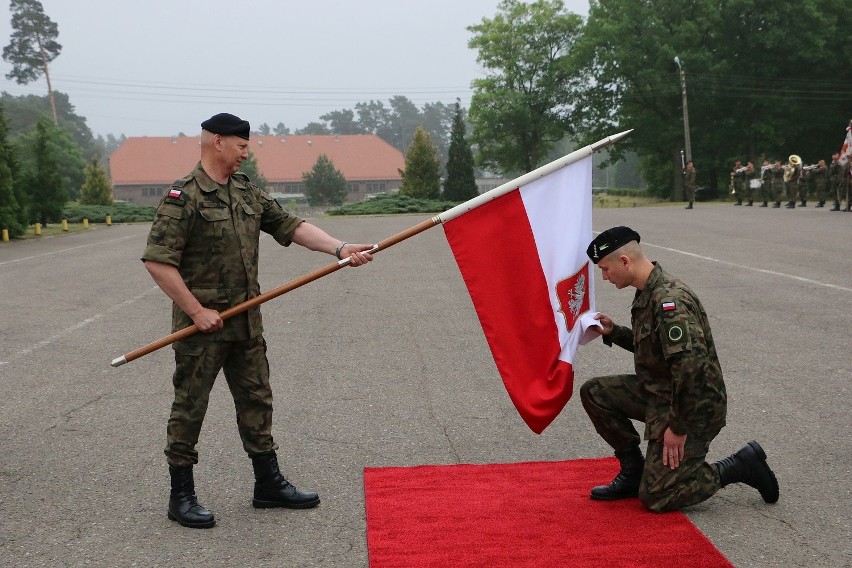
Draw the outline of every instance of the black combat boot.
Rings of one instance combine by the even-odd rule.
[[[776,201],[773,205],[772,207],[775,208],[780,208],[781,203],[780,201]]]
[[[799,207],[807,207],[806,200],[801,200],[801,204],[800,202]]]
[[[742,201],[740,199],[736,199],[738,200],[732,205],[736,206],[740,206],[742,205]]]
[[[834,201],[834,207],[829,211],[840,211],[840,204],[838,201]]]
[[[168,466],[171,478],[171,491],[168,509],[168,518],[184,526],[194,528],[209,528],[215,526],[215,520],[212,511],[208,510],[198,503],[194,488],[193,471],[192,466],[186,467],[178,467]]]
[[[283,477],[280,472],[276,455],[274,451],[251,457],[256,480],[254,490],[253,507],[258,508],[268,508],[281,507],[293,509],[313,508],[321,502],[319,496],[313,492],[304,492],[300,491]]]
[[[825,203],[825,201],[819,201],[817,205],[814,207],[820,208],[824,207]]]
[[[615,455],[619,460],[621,467],[620,471],[609,485],[595,486],[591,491],[590,497],[594,500],[616,500],[626,498],[637,497],[641,478],[644,468],[644,458],[638,446],[626,450],[616,451]]]
[[[764,208],[768,207],[768,201],[765,201],[759,206]]]
[[[779,486],[775,475],[766,462],[766,453],[756,441],[751,441],[741,449],[727,458],[715,463],[720,477],[722,488],[732,483],[744,483],[757,489],[766,503],[776,503],[779,498]]]
[[[691,201],[689,201],[687,207],[686,205],[685,209],[693,209],[693,202]]]
[[[745,205],[750,207],[753,206],[753,200],[749,200],[747,204]]]
[[[795,208],[795,202],[793,201],[789,201],[785,207],[788,208]]]

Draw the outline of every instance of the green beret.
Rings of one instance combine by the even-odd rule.
[[[201,123],[202,128],[210,132],[224,136],[230,135],[234,135],[247,140],[249,139],[250,130],[250,126],[248,121],[243,120],[236,116],[228,113],[219,113]]]
[[[640,242],[640,235],[628,227],[624,226],[619,226],[605,230],[592,240],[587,249],[587,254],[594,264],[598,264],[599,260],[628,243],[632,241]]]

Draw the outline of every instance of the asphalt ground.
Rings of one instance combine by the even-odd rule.
[[[594,432],[575,395],[558,419],[539,437],[523,424],[505,392],[441,228],[436,227],[382,252],[366,268],[346,268],[263,305],[275,397],[274,431],[284,474],[299,487],[318,491],[324,501],[313,511],[252,509],[252,469],[238,439],[231,397],[221,375],[215,387],[199,447],[201,460],[194,473],[200,501],[216,513],[216,528],[190,531],[166,519],[169,479],[162,450],[171,398],[172,350],[167,348],[115,369],[109,361],[169,333],[170,301],[156,288],[139,260],[148,226],[116,225],[73,235],[0,244],[0,566],[368,566],[362,476],[363,467],[560,460],[610,455],[610,450]],[[852,565],[850,522],[852,451],[849,395],[852,366],[852,214],[812,208],[784,210],[697,204],[696,210],[668,207],[594,210],[595,231],[627,223],[640,233],[648,255],[695,288],[710,317],[729,392],[729,423],[711,447],[709,460],[721,459],[754,438],[764,446],[780,481],[780,502],[766,506],[752,488],[735,484],[685,513],[736,566],[835,567]],[[294,246],[286,250],[265,236],[261,250],[261,286],[265,291],[329,263],[332,258]],[[353,242],[376,242],[417,224],[428,216],[408,216],[314,219],[327,232]],[[631,371],[632,354],[596,341],[577,352],[575,390],[587,377]],[[616,290],[597,275],[597,307],[622,323],[628,322],[632,291]],[[520,485],[519,492],[537,492],[542,488]]]

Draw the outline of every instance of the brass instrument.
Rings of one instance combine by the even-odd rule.
[[[802,171],[809,171],[817,168],[820,166],[817,164],[813,164],[809,165],[806,165],[802,167]]]
[[[801,166],[802,162],[801,158],[797,155],[790,155],[788,159],[788,164],[789,165],[785,166],[784,179],[785,182],[790,182],[797,168]]]
[[[734,176],[737,174],[744,173],[748,169],[746,165],[736,169],[731,172],[730,177],[730,189],[731,194],[735,194],[736,192],[734,181]]]

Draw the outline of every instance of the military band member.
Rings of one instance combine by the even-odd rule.
[[[781,160],[776,160],[771,171],[771,184],[772,198],[774,201],[773,208],[780,208],[784,193],[784,169]]]
[[[711,443],[726,423],[727,394],[707,314],[695,293],[685,284],[648,259],[639,244],[640,236],[631,229],[623,226],[607,229],[589,244],[587,255],[601,270],[602,278],[618,288],[635,287],[630,327],[617,325],[605,314],[597,314],[604,343],[610,346],[615,344],[634,354],[634,374],[595,377],[583,384],[580,390],[582,404],[596,430],[613,450],[620,463],[620,471],[610,484],[594,487],[589,498],[606,501],[638,497],[644,506],[654,512],[675,510],[702,502],[730,483],[744,483],[758,490],[765,503],[776,503],[779,497],[778,481],[766,461],[766,453],[754,440],[731,456],[713,464],[704,461]],[[645,457],[640,448],[640,437],[630,420],[645,422],[644,438],[648,441]]]
[[[832,160],[829,169],[828,181],[829,185],[828,190],[830,195],[835,195],[834,207],[830,211],[840,211],[841,199],[840,188],[841,170],[842,170],[839,159],[839,153],[834,153],[832,156]]]
[[[827,167],[824,159],[820,159],[816,168],[810,171],[810,177],[815,186],[815,195],[818,202],[815,207],[824,207],[826,200]]]
[[[742,165],[741,160],[736,160],[731,173],[732,184],[736,201],[733,205],[740,206],[743,204],[743,197],[744,199],[747,184],[746,177],[746,167]]]
[[[761,188],[760,186],[762,200],[761,207],[769,207],[769,202],[773,200],[772,186],[771,185],[772,180],[773,162],[770,160],[763,160],[760,171]]]
[[[796,207],[796,199],[798,192],[799,181],[801,177],[801,164],[788,163],[785,169],[784,179],[786,188],[786,193],[788,201],[786,208],[792,209]]]
[[[755,177],[755,173],[756,175],[754,163],[748,160],[746,167],[744,187],[747,201],[746,206],[753,206],[753,195],[752,180],[759,179]]]

